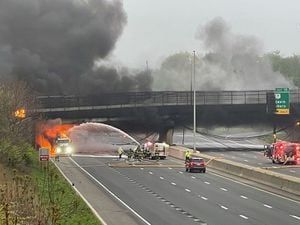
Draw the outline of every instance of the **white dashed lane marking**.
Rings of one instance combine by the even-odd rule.
[[[240,217],[244,219],[248,219],[248,217],[244,215],[239,215]]]
[[[209,182],[206,181],[203,183],[207,184],[211,184]]]
[[[290,170],[291,173],[295,173],[297,171],[293,170]]]
[[[201,195],[197,196],[204,200],[208,200],[209,199],[203,196],[199,196]]]
[[[139,169],[144,170],[144,168],[141,168]]]
[[[300,220],[300,217],[293,215],[289,215],[292,217],[298,220]]]
[[[188,189],[184,189],[186,190],[185,191],[190,192],[192,191]]]
[[[265,204],[264,205],[264,206],[271,209],[272,207],[272,206]]]
[[[164,178],[165,177],[161,177],[159,178],[163,180]]]
[[[173,168],[169,167],[167,168],[171,170]]]
[[[245,160],[242,161],[248,162],[249,161],[245,159]]]
[[[219,188],[224,191],[228,191],[228,190],[224,188]]]
[[[176,186],[176,183],[172,182],[171,184],[175,186]]]
[[[148,173],[152,175],[153,174],[151,171]]]
[[[221,208],[225,210],[228,210],[228,208],[222,205],[220,205]]]
[[[181,171],[178,172],[181,174],[183,174],[183,172]]]
[[[192,176],[191,177],[192,179],[196,179],[196,177]]]
[[[240,197],[244,199],[248,199],[248,197],[241,195]]]

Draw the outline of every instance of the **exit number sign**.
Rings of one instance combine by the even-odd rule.
[[[290,113],[290,95],[289,88],[276,88],[275,91],[275,102],[276,110],[275,114],[277,114],[286,115]]]

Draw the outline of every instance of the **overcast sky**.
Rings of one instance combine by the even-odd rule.
[[[264,43],[264,52],[279,50],[283,55],[300,54],[300,0],[124,0],[123,4],[128,17],[128,23],[113,53],[114,58],[126,65],[132,67],[143,67],[148,59],[150,67],[157,67],[164,58],[169,55],[181,51],[191,51],[195,50],[200,53],[204,49],[201,49],[201,43],[194,38],[198,27],[218,16],[222,17],[231,26],[232,32],[239,34],[250,35],[254,35]]]

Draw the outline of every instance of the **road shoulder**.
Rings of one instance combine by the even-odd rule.
[[[142,224],[137,221],[128,209],[120,205],[120,203],[108,196],[108,193],[93,181],[85,174],[68,158],[61,158],[60,162],[56,162],[56,165],[62,170],[64,174],[92,207],[93,207],[93,211],[95,210],[105,222],[106,224],[113,225],[118,225],[122,222],[122,225],[129,225]]]

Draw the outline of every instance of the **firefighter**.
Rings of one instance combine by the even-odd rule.
[[[122,157],[122,153],[123,155],[124,151],[121,146],[120,148],[119,146],[118,151],[119,159],[123,158]]]
[[[273,145],[267,145],[266,149],[264,153],[265,156],[270,158],[271,156],[272,158],[273,149]]]
[[[188,149],[186,152],[185,150],[185,161],[188,161],[191,157],[191,153]]]

